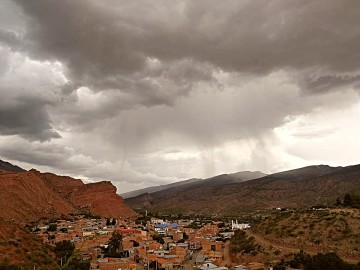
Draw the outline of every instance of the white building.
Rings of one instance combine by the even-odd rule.
[[[242,230],[250,228],[250,224],[242,223],[239,224],[237,220],[235,221],[232,220],[232,230],[234,230],[238,229]]]
[[[211,263],[212,262],[207,262],[205,263],[199,267],[199,269],[204,270],[228,270],[228,268],[226,267],[220,267]]]
[[[151,218],[151,223],[154,224],[163,224],[166,222],[162,219],[156,218]]]

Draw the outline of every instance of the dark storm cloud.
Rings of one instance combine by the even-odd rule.
[[[48,110],[48,106],[57,106],[59,98],[56,93],[59,84],[62,84],[62,79],[56,78],[56,72],[51,69],[51,64],[42,65],[35,61],[31,61],[27,57],[15,52],[6,46],[1,46],[0,42],[0,135],[18,135],[31,141],[45,141],[61,137],[53,128]]]
[[[3,104],[0,108],[0,135],[19,135],[32,141],[37,140],[43,141],[48,140],[52,138],[60,138],[60,135],[56,132],[55,132],[50,124],[49,116],[44,106],[39,106],[39,102],[33,102],[25,101],[27,102],[16,104],[17,105],[6,106]]]
[[[35,57],[42,59],[57,59],[67,66],[69,79],[77,85],[87,86],[99,90],[113,88],[125,91],[132,91],[141,104],[171,103],[165,95],[152,85],[140,83],[128,85],[128,78],[135,80],[142,79],[153,76],[145,71],[148,57],[153,57],[170,66],[180,59],[187,59],[207,63],[225,70],[263,75],[281,69],[295,70],[300,73],[316,68],[322,77],[335,76],[339,73],[358,71],[360,56],[359,50],[360,36],[358,29],[360,22],[360,6],[357,0],[343,1],[291,1],[277,0],[269,2],[257,1],[229,1],[225,2],[211,1],[187,1],[172,3],[158,1],[150,5],[145,1],[82,1],[16,0],[30,18],[26,39],[31,41],[26,49]],[[304,90],[316,92],[333,89],[332,80],[320,87],[309,82]],[[172,99],[188,93],[188,88],[180,85],[178,91],[172,94]],[[199,80],[190,70],[187,75],[194,80]],[[308,76],[303,81],[313,81],[314,77]],[[355,76],[350,81],[359,79]]]
[[[325,75],[317,77],[313,76],[306,77],[306,76],[302,77],[299,83],[302,88],[303,89],[311,91],[315,91],[318,93],[322,93],[327,91],[330,89],[341,89],[344,87],[350,87],[354,89],[359,89],[360,85],[360,75]]]

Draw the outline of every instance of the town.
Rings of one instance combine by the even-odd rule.
[[[33,228],[33,232],[43,239],[44,243],[57,248],[62,246],[71,245],[75,248],[73,253],[63,251],[59,257],[60,261],[59,266],[64,267],[74,256],[92,269],[110,270],[124,269],[122,270],[151,269],[190,269],[194,267],[204,270],[210,269],[215,270],[227,270],[229,253],[227,240],[233,236],[235,230],[249,228],[250,224],[233,221],[227,223],[198,218],[192,219],[173,219],[169,220],[155,217],[149,217],[146,213],[143,217],[133,220],[109,218],[89,217],[85,215],[74,215],[72,219],[67,218],[49,222],[43,222]],[[251,263],[247,267],[240,265],[236,269],[253,269]],[[255,264],[257,268],[260,264]]]

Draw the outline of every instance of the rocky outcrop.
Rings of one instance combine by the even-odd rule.
[[[70,198],[71,202],[78,207],[86,208],[92,213],[105,217],[134,217],[138,215],[124,203],[123,198],[116,193],[116,188],[111,182],[107,181],[103,181],[101,182],[87,184],[77,188],[72,194]]]
[[[59,215],[76,211],[74,207],[63,199],[39,177],[31,172],[23,172],[17,173],[6,171],[0,171],[0,217],[7,219],[13,219],[26,221],[27,220],[34,220],[43,217],[53,217]]]
[[[9,220],[13,219],[26,222],[32,220],[37,220],[41,218],[51,218],[78,212],[90,211],[92,213],[104,217],[127,218],[136,217],[137,213],[130,209],[116,192],[116,187],[109,182],[101,182],[88,184],[84,184],[81,180],[65,176],[60,176],[50,173],[40,173],[39,171],[33,170],[22,172],[13,172],[0,170],[0,217]]]
[[[42,179],[57,193],[69,203],[76,208],[82,211],[88,211],[94,214],[104,217],[108,217],[125,218],[138,216],[137,214],[125,204],[123,198],[116,193],[116,187],[110,182],[105,181],[94,183],[84,184],[80,179],[76,179],[66,176],[60,176],[50,173],[41,173],[35,170],[30,170],[35,174]]]
[[[77,189],[77,188],[81,187],[85,185],[80,179],[75,179],[68,176],[59,176],[55,174],[51,173],[42,173],[34,169],[32,169],[29,171],[35,174],[39,177],[65,200],[69,200],[73,192],[74,193]]]

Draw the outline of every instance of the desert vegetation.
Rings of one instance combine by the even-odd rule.
[[[336,252],[343,258],[347,258],[360,259],[360,211],[357,209],[347,209],[320,210],[303,210],[280,212],[275,212],[252,228],[253,232],[276,244],[282,245],[287,247],[307,250],[314,253]]]

